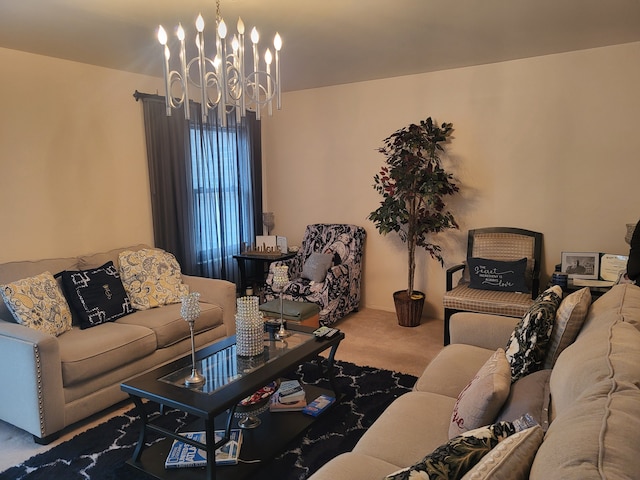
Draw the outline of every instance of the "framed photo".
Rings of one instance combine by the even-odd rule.
[[[606,254],[602,254],[600,262],[600,279],[607,281],[617,281],[621,274],[626,271],[627,264],[629,256],[624,255]]]
[[[600,252],[562,252],[562,271],[568,274],[569,278],[588,279],[596,280],[599,278],[600,256]]]

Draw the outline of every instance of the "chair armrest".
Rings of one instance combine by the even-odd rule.
[[[449,291],[453,289],[453,277],[454,273],[455,273],[462,270],[463,271],[466,266],[465,264],[459,264],[454,266],[447,269],[446,272],[446,291]]]
[[[459,312],[452,315],[450,321],[450,333],[451,343],[458,343],[472,345],[488,349],[495,350],[498,348],[505,348],[513,331],[520,320],[519,318],[479,313],[467,312]]]
[[[0,368],[0,384],[4,386],[0,390],[0,419],[20,428],[40,438],[54,435],[65,427],[65,406],[59,345],[56,337],[19,324],[0,320],[0,352],[3,368]]]
[[[190,291],[200,293],[200,300],[205,303],[219,305],[223,311],[223,322],[226,328],[228,336],[235,335],[236,293],[236,287],[234,283],[224,280],[185,275],[183,273],[182,278],[185,284],[189,286]]]

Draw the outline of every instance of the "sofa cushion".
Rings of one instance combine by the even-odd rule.
[[[149,310],[141,310],[121,318],[115,322],[119,324],[137,325],[145,327],[152,330],[155,334],[158,348],[163,348],[171,345],[190,337],[190,332],[188,324],[180,315],[181,304],[172,304]],[[200,302],[201,314],[195,321],[194,332],[199,333],[214,328],[222,323],[222,308],[216,305]]]
[[[611,382],[615,384],[621,382],[640,383],[640,332],[632,325],[615,319],[611,320],[603,325],[606,329],[594,329],[580,334],[577,340],[560,355],[550,376],[550,388],[552,403],[552,421],[566,410],[571,409],[575,402],[589,391],[590,387],[601,382]]]
[[[106,252],[102,252],[86,255],[79,256],[77,260],[78,264],[78,268],[82,270],[96,268],[110,261],[112,261],[117,268],[119,268],[119,253],[126,251],[138,251],[142,249],[150,249],[151,247],[145,244],[139,244],[130,247],[118,248],[110,250]]]
[[[477,258],[469,258],[468,260],[470,279],[470,287],[475,289],[492,290],[511,292],[529,293],[529,289],[525,282],[525,272],[527,265],[527,259],[523,258],[515,261],[505,261]]]
[[[545,355],[545,359],[543,368],[548,369],[553,368],[559,354],[569,345],[574,341],[583,325],[585,319],[591,302],[590,288],[586,287],[572,293],[563,299],[556,313],[556,317]]]
[[[450,416],[455,402],[455,398],[424,392],[409,392],[398,397],[368,429],[360,439],[352,451],[357,453],[378,458],[383,461],[401,466],[408,466],[413,464],[440,445],[448,441],[448,430],[450,422]]]
[[[116,323],[108,322],[85,330],[75,327],[58,338],[62,370],[63,384],[66,387],[91,379],[150,354],[156,350],[156,340],[153,331],[144,327],[133,325],[120,325]]]
[[[536,370],[540,369],[555,319],[555,315],[562,298],[562,289],[558,286],[553,286],[538,296],[512,334],[506,349],[507,358],[511,366],[512,376],[512,382]]]
[[[629,478],[629,472],[637,472],[638,460],[637,447],[640,443],[640,332],[631,324],[624,322],[620,313],[623,309],[619,307],[608,312],[601,312],[601,318],[591,318],[592,328],[585,332],[581,332],[575,342],[560,355],[552,372],[550,381],[553,419],[532,467],[531,476],[537,478]],[[624,298],[614,293],[618,300]],[[604,297],[593,304],[597,305]]]
[[[449,439],[466,432],[492,423],[503,405],[509,394],[511,382],[511,370],[503,349],[498,349],[485,363],[466,387],[461,391],[454,406],[451,416],[451,423],[449,427]]]
[[[544,435],[541,426],[534,426],[510,436],[502,441],[486,455],[468,472],[464,475],[463,480],[527,480],[534,459],[537,451],[542,442]]]
[[[380,480],[382,476],[398,470],[399,466],[379,459],[378,458],[354,452],[347,452],[332,459],[313,474],[313,480],[360,479],[371,479]]]
[[[515,433],[514,425],[505,421],[469,431],[453,438],[439,447],[412,466],[386,476],[385,480],[431,479],[435,480],[445,478],[449,480],[461,479],[482,457],[488,453],[501,441]],[[442,475],[446,473],[446,478]]]
[[[494,351],[479,347],[463,344],[450,344],[443,348],[427,366],[422,374],[418,379],[414,387],[415,391],[431,392],[451,397],[455,400],[462,390],[471,380],[486,361],[493,355]]]
[[[547,430],[549,425],[550,392],[549,381],[552,370],[540,370],[524,377],[512,384],[509,395],[495,421],[513,421],[528,413],[542,428],[544,432]]]
[[[71,271],[64,271],[60,273],[65,294],[74,313],[79,319],[80,327],[84,329],[106,322],[113,321],[134,311],[120,279],[119,273],[111,260],[100,267],[87,270]]]
[[[0,292],[8,309],[18,323],[54,336],[57,336],[71,329],[72,323],[71,312],[64,296],[52,274],[49,271],[0,286]]]
[[[143,249],[136,251],[127,250],[120,253],[119,258],[120,274],[125,288],[134,308],[139,310],[143,310],[169,304],[180,302],[181,297],[189,293],[188,286],[182,283],[180,266],[173,255],[160,249]]]

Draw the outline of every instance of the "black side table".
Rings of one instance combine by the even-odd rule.
[[[274,255],[242,254],[232,256],[237,261],[240,272],[240,281],[239,292],[242,294],[248,286],[252,285],[252,281],[263,285],[269,270],[269,265],[274,262],[286,260],[294,257],[297,253],[286,253],[288,254]],[[257,270],[256,274],[250,278],[247,275],[246,262],[253,262]]]

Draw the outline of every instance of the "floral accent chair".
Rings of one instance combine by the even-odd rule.
[[[280,297],[272,288],[274,267],[280,265],[287,265],[290,282],[283,289],[283,298],[295,301],[304,301],[317,304],[320,308],[319,321],[321,325],[330,325],[351,312],[358,310],[361,295],[360,288],[361,284],[363,248],[366,233],[363,227],[347,224],[313,224],[307,226],[300,249],[294,258],[272,263],[266,280],[265,297],[267,301]]]

